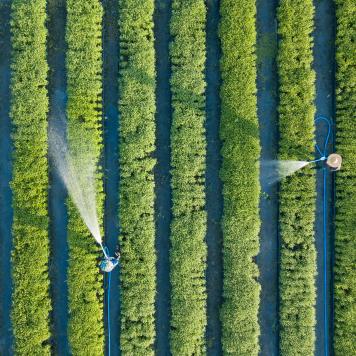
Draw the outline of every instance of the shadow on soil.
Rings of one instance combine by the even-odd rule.
[[[206,36],[207,45],[206,78],[207,83],[206,94],[206,133],[207,143],[206,176],[206,198],[207,220],[207,235],[206,239],[208,248],[206,280],[207,286],[207,329],[206,333],[207,343],[207,355],[222,355],[220,311],[222,300],[223,281],[222,236],[221,221],[223,209],[222,184],[219,177],[219,173],[221,164],[221,157],[220,155],[221,145],[219,137],[220,119],[220,98],[219,94],[220,86],[220,73],[219,69],[220,51],[220,44],[218,34],[219,18],[220,20],[219,11],[220,0],[209,0],[207,3],[207,13]],[[259,132],[256,127],[254,132]]]
[[[169,339],[170,323],[170,295],[171,291],[170,282],[170,263],[169,259],[170,241],[171,208],[170,165],[170,139],[171,117],[170,69],[169,50],[170,33],[169,24],[171,13],[170,1],[156,0],[154,17],[155,33],[156,66],[157,76],[156,99],[156,135],[157,139],[156,144],[157,149],[156,154],[157,164],[155,170],[156,192],[156,241],[157,263],[157,284],[156,307],[156,343],[155,347],[157,355],[162,356],[170,355]]]
[[[12,195],[10,186],[12,167],[11,157],[12,153],[11,136],[11,121],[9,116],[10,102],[10,54],[11,50],[10,37],[10,1],[1,1],[0,4],[0,287],[0,355],[8,356],[12,354],[12,336],[10,312],[11,312],[11,295],[12,291],[11,270],[11,260],[12,238],[11,229],[13,216],[12,205]]]
[[[52,337],[51,343],[54,353],[61,355],[70,355],[67,331],[68,323],[68,299],[67,276],[68,259],[67,228],[66,190],[50,159],[49,166],[50,170],[49,175],[49,181],[50,183],[48,199],[49,199],[48,205],[50,221],[50,244],[51,250],[50,255],[49,270],[51,282],[50,290],[52,301],[51,323]],[[65,40],[66,6],[65,0],[49,0],[47,4],[48,22],[48,48],[49,80],[49,129],[52,127],[63,126],[66,109],[66,88],[65,57],[66,47]],[[61,127],[61,132],[65,142],[66,132],[66,127]]]
[[[118,215],[119,187],[119,168],[118,145],[118,79],[119,39],[118,26],[118,4],[116,0],[103,0],[102,3],[104,11],[103,26],[103,112],[104,120],[103,124],[104,130],[104,162],[105,212],[104,218],[105,242],[112,256],[115,251],[118,243],[119,227]],[[108,328],[110,328],[111,339],[110,344],[110,355],[115,356],[120,355],[120,299],[119,276],[119,268],[116,268],[111,274],[110,303],[110,325],[108,325],[107,314],[107,302],[108,292],[105,288],[105,322],[106,336],[108,335]],[[106,354],[109,354],[108,346],[108,339],[106,338]]]
[[[269,174],[265,165],[261,165],[260,178],[261,188],[260,211],[261,220],[260,243],[260,252],[256,259],[260,272],[259,280],[261,287],[259,318],[260,326],[260,355],[274,356],[279,354],[278,315],[278,252],[279,248],[278,237],[278,184],[270,184],[268,178]],[[260,131],[261,153],[261,160],[276,160],[278,147],[277,88],[278,84],[276,60],[277,50],[277,27],[276,16],[277,0],[267,1],[257,0],[257,72],[258,102],[258,112]]]

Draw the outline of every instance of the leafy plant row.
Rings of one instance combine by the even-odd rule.
[[[170,47],[170,56],[172,68],[171,81],[172,104],[171,151],[171,162],[172,212],[170,262],[171,298],[171,328],[170,337],[171,351],[173,355],[201,355],[205,354],[206,298],[205,274],[207,249],[205,241],[207,218],[205,208],[205,164],[206,150],[205,127],[205,61],[206,41],[205,37],[206,11],[204,0],[173,0],[172,5],[172,11],[170,29],[172,40]]]
[[[356,110],[356,92],[355,85],[356,71],[355,46],[356,22],[356,8],[353,0],[336,0],[336,7],[337,29],[336,36],[336,53],[337,71],[336,78],[337,82],[336,97],[336,151],[343,156],[343,165],[341,171],[337,172],[336,179],[336,222],[335,245],[334,290],[334,302],[335,310],[334,321],[335,325],[334,344],[334,351],[336,356],[355,354],[355,325],[356,315],[355,311],[356,291],[355,258],[356,242],[356,174],[355,170],[356,164],[356,127],[354,119],[354,114]]]
[[[153,21],[154,0],[119,0],[119,43],[120,47],[119,72],[119,114],[120,118],[119,129],[120,179],[120,195],[119,218],[121,231],[120,236],[120,241],[122,253],[121,266],[121,332],[120,339],[122,353],[129,355],[154,355],[155,325],[154,310],[156,282],[156,270],[154,206],[154,172],[155,160],[152,156],[155,149],[155,62],[154,48]]]
[[[221,18],[220,33],[222,54],[221,65],[222,86],[220,91],[221,103],[221,118],[220,135],[222,142],[222,165],[220,174],[223,184],[224,209],[222,222],[223,232],[223,261],[224,265],[223,302],[221,315],[223,352],[228,355],[257,355],[259,351],[258,339],[259,333],[258,314],[260,286],[257,281],[258,269],[254,260],[259,250],[259,231],[260,227],[259,206],[260,189],[259,180],[259,162],[260,150],[256,90],[256,57],[255,53],[256,37],[256,5],[254,0],[222,0],[220,7]]]
[[[82,158],[87,154],[98,164],[102,149],[101,105],[102,83],[101,35],[102,7],[100,0],[89,0],[85,1],[67,0],[67,18],[66,39],[68,47],[66,55],[67,81],[67,133],[70,149],[75,160]],[[103,355],[104,349],[102,279],[97,266],[98,248],[73,203],[69,200],[68,219],[68,236],[69,256],[68,279],[69,307],[69,337],[71,352],[75,355]],[[103,191],[101,173],[98,169],[96,173],[97,179],[97,189],[96,193],[98,214],[101,224],[103,213]]]
[[[25,0],[12,0],[11,19],[12,47],[11,107],[10,112],[13,125],[13,177],[12,181],[13,201],[13,241],[12,264],[13,293],[12,320],[14,339],[14,352],[18,355],[50,355],[49,339],[50,335],[49,324],[49,313],[51,308],[49,294],[48,260],[49,256],[48,221],[48,202],[47,119],[48,105],[47,80],[46,41],[47,32],[45,27],[46,15],[46,0],[36,0],[29,2]]]
[[[280,349],[282,355],[313,355],[315,338],[315,298],[316,254],[314,242],[315,196],[316,187],[314,170],[310,168],[304,168],[300,172],[288,177],[281,182],[280,189],[280,269],[279,280],[280,302]],[[312,160],[314,148],[314,120],[315,74],[311,66],[313,57],[312,48],[312,38],[314,9],[312,0],[281,0],[278,9],[278,18],[279,22],[278,31],[280,37],[278,54],[279,92],[279,128],[280,136],[279,159],[284,160]]]

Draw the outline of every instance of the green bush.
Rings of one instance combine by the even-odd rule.
[[[259,334],[258,313],[260,286],[257,281],[258,269],[254,260],[259,250],[259,231],[260,227],[259,206],[260,187],[259,182],[259,160],[260,152],[256,89],[256,57],[255,53],[256,37],[256,27],[255,23],[256,7],[254,0],[222,0],[220,7],[221,18],[220,33],[222,54],[221,65],[222,84],[220,93],[221,99],[221,118],[220,135],[222,142],[222,165],[220,174],[223,184],[224,211],[222,220],[223,234],[223,261],[224,265],[223,304],[221,313],[223,350],[226,355],[257,355],[259,351],[258,338]]]
[[[279,279],[280,301],[280,349],[282,355],[314,355],[315,331],[315,308],[316,292],[315,287],[316,265],[316,256],[314,236],[315,205],[316,189],[314,169],[304,168],[300,172],[288,177],[281,182],[280,189],[280,270]],[[279,127],[280,137],[279,158],[283,160],[308,160],[313,158],[314,146],[314,122],[315,74],[312,68],[313,55],[312,50],[312,38],[314,9],[312,0],[281,0],[278,10],[278,18],[279,22],[278,31],[280,37],[278,57],[279,87]]]
[[[153,169],[155,165],[155,160],[152,156],[155,149],[155,66],[153,24],[154,0],[119,0],[119,41],[120,49],[119,72],[119,131],[120,179],[120,197],[119,218],[121,231],[120,236],[120,241],[122,253],[121,265],[121,352],[126,355],[154,355],[155,324],[154,309],[156,285],[156,270],[154,204],[155,197],[154,190],[154,178]]]
[[[171,300],[171,328],[170,337],[171,351],[173,355],[205,355],[206,301],[205,271],[207,249],[205,241],[207,218],[205,208],[205,160],[206,154],[205,123],[205,61],[206,41],[205,36],[206,10],[204,0],[173,0],[172,5],[172,14],[170,26],[170,31],[172,38],[170,45],[170,56],[172,65],[171,86],[172,97],[171,162],[172,212],[170,262]]]
[[[351,0],[336,0],[337,29],[336,36],[337,85],[336,94],[336,148],[343,158],[343,165],[341,171],[336,173],[336,219],[334,285],[335,321],[334,350],[336,356],[356,354],[355,344],[356,334],[356,311],[355,307],[356,297],[355,253],[356,249],[356,170],[356,126],[354,120],[356,108],[356,91],[355,87],[356,69],[356,61],[355,57],[356,47],[355,41],[356,31],[356,11],[355,2]]]
[[[69,145],[76,158],[88,150],[93,155],[95,162],[99,162],[102,149],[101,104],[102,84],[101,34],[102,8],[100,0],[89,0],[85,1],[67,0],[67,19],[66,38],[68,47],[67,54],[67,90],[68,100],[67,104],[68,136]],[[104,351],[103,306],[102,278],[97,265],[98,253],[98,248],[73,203],[69,200],[68,223],[69,263],[68,272],[69,314],[69,338],[72,355],[102,355]],[[97,203],[98,215],[102,224],[104,193],[103,195],[102,174],[98,168],[97,177]]]
[[[48,222],[48,198],[47,123],[48,99],[46,86],[47,82],[46,40],[47,32],[45,27],[46,15],[46,0],[35,0],[30,2],[25,0],[13,0],[12,5],[11,26],[12,40],[11,117],[13,125],[13,144],[14,148],[12,189],[13,193],[13,243],[12,262],[13,294],[12,321],[15,340],[14,347],[14,352],[19,355],[50,355],[49,339],[50,335],[49,324],[49,313],[51,308],[49,294],[48,260],[49,256]]]

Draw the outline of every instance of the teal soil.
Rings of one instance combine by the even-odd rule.
[[[11,255],[12,241],[11,228],[13,216],[13,212],[11,207],[12,201],[12,194],[9,184],[11,180],[12,163],[11,160],[12,149],[11,138],[11,121],[9,116],[10,100],[10,91],[9,87],[10,81],[10,53],[11,49],[10,38],[10,1],[2,1],[0,4],[0,355],[8,356],[12,354],[12,336],[10,312],[11,312],[11,294],[12,290],[11,271]]]
[[[53,352],[60,355],[70,355],[67,331],[68,323],[68,299],[67,276],[68,256],[67,233],[66,190],[50,160],[48,203],[50,222],[49,235],[50,233],[50,256],[49,269],[51,285],[50,290],[52,299],[51,328],[52,333],[51,344]],[[60,128],[59,132],[63,135],[64,141],[66,134],[65,122],[66,100],[66,93],[65,54],[66,49],[65,38],[65,29],[66,17],[65,0],[49,0],[47,5],[48,19],[48,41],[49,87],[49,128],[53,127]]]
[[[219,63],[220,57],[220,44],[218,35],[219,15],[219,0],[210,0],[206,2],[207,6],[207,15],[206,34],[207,48],[206,71],[206,80],[207,84],[206,93],[206,129],[207,147],[206,170],[206,199],[207,221],[207,232],[206,239],[208,250],[206,279],[207,287],[207,328],[206,332],[207,344],[207,354],[213,356],[222,354],[221,335],[220,309],[222,301],[223,277],[222,238],[221,220],[223,208],[222,185],[219,176],[221,161],[220,151],[221,145],[219,138],[220,114],[220,99],[219,95],[220,81]]]
[[[156,314],[156,338],[155,351],[158,356],[163,356],[170,355],[169,341],[170,321],[170,295],[171,291],[170,282],[170,264],[169,260],[170,238],[171,208],[172,207],[170,181],[170,143],[171,109],[170,76],[169,43],[170,39],[169,24],[171,13],[171,1],[155,0],[155,6],[154,21],[156,60],[157,81],[156,92],[156,151],[155,156],[157,160],[155,171],[156,189],[155,187],[156,199],[155,207],[156,213],[156,233],[157,275]]]
[[[260,271],[259,282],[261,286],[259,318],[260,326],[260,355],[274,356],[279,354],[278,315],[278,252],[279,248],[278,237],[278,183],[270,184],[268,167],[261,164],[260,178],[261,188],[260,211],[261,222],[260,241],[260,252],[256,259]],[[257,0],[257,76],[258,98],[258,113],[260,129],[261,160],[273,160],[277,159],[278,141],[278,126],[277,107],[278,103],[277,92],[278,83],[276,62],[277,44],[276,0]]]
[[[315,351],[316,355],[328,355],[332,354],[332,328],[331,305],[332,301],[331,276],[331,269],[333,224],[333,206],[334,204],[332,196],[333,174],[338,174],[328,172],[326,179],[327,192],[326,196],[327,200],[327,209],[326,213],[327,219],[327,252],[325,256],[324,251],[323,216],[323,170],[317,170],[317,188],[316,211],[316,220],[315,227],[316,231],[315,240],[317,252],[317,269],[316,286],[317,290],[316,313],[316,340]],[[334,121],[335,112],[334,108],[335,60],[335,50],[334,46],[335,36],[335,12],[333,0],[316,0],[315,5],[314,57],[313,67],[316,73],[316,111],[317,115],[322,115]],[[316,126],[316,140],[321,145],[326,136],[326,126],[321,124]],[[324,284],[324,268],[326,265],[327,273],[326,290]],[[333,144],[331,138],[328,149],[331,154]],[[324,299],[326,302],[326,314],[324,311]],[[325,323],[325,315],[327,318],[327,326]]]
[[[104,225],[105,235],[105,243],[108,248],[111,255],[113,255],[118,244],[119,224],[118,218],[119,184],[118,130],[118,71],[119,40],[118,25],[118,5],[116,0],[102,0],[104,12],[103,25],[103,114],[104,118],[103,122],[104,134],[104,155],[103,159],[104,173],[105,205]],[[115,356],[120,355],[120,298],[119,275],[119,268],[116,268],[111,274],[110,303],[110,325],[108,325],[107,314],[107,299],[109,291],[105,288],[105,300],[104,304],[105,310],[106,354],[108,354],[108,328],[110,327],[111,338],[110,347],[110,355]]]

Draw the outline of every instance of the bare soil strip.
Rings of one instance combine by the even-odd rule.
[[[171,11],[171,1],[156,0],[154,17],[155,25],[155,40],[157,81],[156,92],[156,135],[157,139],[156,146],[156,154],[157,164],[155,169],[156,191],[156,238],[157,260],[157,286],[156,309],[156,351],[157,355],[165,356],[170,354],[169,340],[170,320],[170,265],[169,261],[170,237],[171,211],[172,203],[171,199],[170,176],[170,139],[171,117],[171,97],[169,80],[171,74],[169,56],[169,43],[170,39],[169,26]]]
[[[118,62],[119,51],[118,14],[118,5],[116,0],[103,0],[104,13],[103,22],[103,110],[104,120],[103,124],[104,128],[104,164],[105,210],[104,220],[105,236],[105,243],[109,249],[112,256],[118,243],[119,225],[118,217],[119,185],[119,168],[118,145]],[[120,354],[120,303],[119,278],[119,269],[115,269],[111,275],[110,304],[110,309],[111,355],[115,356]],[[107,315],[106,310],[107,290],[105,290],[105,316]],[[105,320],[106,336],[108,329],[107,320]],[[108,351],[108,344],[105,349]]]
[[[261,334],[260,339],[260,355],[278,355],[278,251],[279,247],[278,240],[278,184],[269,184],[267,178],[268,174],[266,166],[261,165],[260,177],[261,189],[262,193],[260,203],[261,228],[260,237],[260,252],[257,258],[260,274],[259,281],[261,285],[261,300],[259,316]],[[277,69],[276,64],[277,42],[277,30],[276,13],[277,1],[273,0],[267,1],[257,0],[257,63],[258,77],[257,81],[258,89],[258,113],[260,129],[261,155],[261,160],[276,160],[278,147],[277,92]]]
[[[220,86],[220,73],[219,69],[220,51],[220,46],[218,34],[219,18],[219,0],[209,0],[207,3],[207,13],[206,38],[207,44],[206,77],[207,86],[206,93],[206,129],[207,145],[206,192],[207,226],[207,234],[206,238],[208,247],[207,268],[206,276],[208,297],[207,302],[207,310],[208,322],[206,335],[207,339],[207,351],[208,355],[222,355],[221,334],[220,309],[222,301],[223,273],[222,246],[222,237],[221,220],[223,209],[222,184],[219,177],[219,173],[221,164],[221,158],[220,154],[221,144],[219,138],[220,116],[220,98],[219,94]]]
[[[50,272],[52,305],[53,309],[51,315],[52,337],[52,345],[55,353],[61,355],[69,355],[69,347],[67,331],[68,323],[68,310],[67,263],[68,258],[67,229],[66,192],[64,187],[51,162],[50,163],[50,181],[49,194],[50,238],[51,249],[49,270]],[[66,9],[65,0],[49,0],[47,5],[48,21],[48,51],[47,55],[49,67],[49,128],[54,127],[62,126],[65,121],[66,103],[66,83],[65,60],[66,45],[65,40]],[[61,132],[65,138],[66,132],[65,127],[61,127]]]
[[[327,230],[327,254],[325,259],[324,252],[323,219],[323,171],[318,169],[317,174],[316,229],[317,269],[318,273],[316,279],[317,294],[316,309],[316,345],[315,349],[317,355],[326,355],[326,345],[328,345],[328,355],[331,351],[332,339],[331,315],[330,310],[332,292],[330,287],[331,285],[332,224],[333,208],[334,203],[332,197],[332,174],[328,174],[326,179],[327,191],[327,217],[328,221]],[[334,93],[335,73],[334,69],[335,63],[335,14],[334,5],[332,0],[315,1],[315,20],[314,43],[314,62],[313,66],[316,73],[316,111],[317,115],[322,115],[334,121],[335,112]],[[319,124],[316,129],[316,138],[317,142],[322,143],[326,136],[326,128]],[[324,287],[324,264],[326,264],[327,272],[327,280],[326,291]],[[327,318],[325,319],[324,307],[324,298],[326,298]],[[329,153],[331,153],[333,146],[333,137],[329,145]],[[326,328],[327,332],[325,336],[325,320],[329,323]]]
[[[0,355],[10,355],[12,348],[12,337],[10,313],[11,311],[11,291],[12,287],[11,276],[11,256],[12,240],[11,229],[13,214],[11,206],[12,202],[12,193],[9,185],[11,178],[12,165],[11,160],[12,149],[11,140],[11,121],[9,117],[10,99],[10,91],[9,87],[10,81],[10,53],[11,49],[10,38],[10,1],[2,1],[0,4],[0,287]]]

